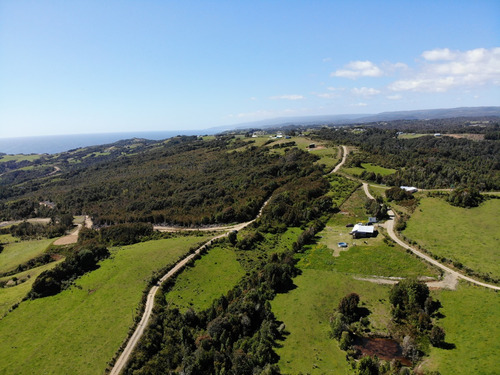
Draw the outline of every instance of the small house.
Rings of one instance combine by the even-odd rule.
[[[415,187],[409,186],[400,186],[400,188],[410,193],[414,193],[418,191],[419,190]]]
[[[374,226],[370,225],[356,224],[350,233],[353,237],[354,239],[359,238],[366,238],[373,237],[377,235],[377,233]]]

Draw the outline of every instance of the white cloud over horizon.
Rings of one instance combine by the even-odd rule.
[[[500,47],[490,49],[480,48],[464,51],[452,51],[448,49],[436,49],[423,52],[421,56],[425,61],[418,71],[412,76],[408,78],[398,80],[390,84],[388,88],[393,91],[438,92],[445,92],[451,89],[461,87],[476,87],[491,84],[496,86],[500,86]]]

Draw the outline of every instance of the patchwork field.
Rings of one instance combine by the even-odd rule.
[[[112,256],[100,263],[100,268],[83,276],[75,282],[75,285],[55,296],[24,302],[16,309],[0,321],[0,373],[17,374],[47,373],[54,374],[102,374],[107,364],[125,338],[136,314],[136,309],[152,272],[175,261],[192,247],[206,238],[200,237],[181,237],[169,239],[145,242],[112,250]]]
[[[489,273],[495,277],[500,277],[500,255],[498,251],[500,239],[500,226],[498,222],[498,217],[500,210],[500,200],[496,199],[488,200],[476,208],[466,209],[452,206],[442,199],[434,198],[423,198],[408,223],[407,227],[403,232],[405,236],[413,240],[436,255],[458,261],[476,271]]]

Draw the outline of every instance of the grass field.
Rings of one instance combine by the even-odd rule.
[[[498,251],[500,239],[500,200],[495,199],[488,200],[476,208],[466,209],[452,206],[443,200],[436,198],[423,198],[409,221],[403,233],[407,237],[418,242],[422,246],[438,256],[452,259],[458,261],[474,270],[486,273],[490,273],[495,277],[500,277],[500,255]]]
[[[27,280],[13,287],[0,288],[0,318],[4,316],[14,304],[19,303],[27,294],[36,278],[41,272],[54,267],[61,261],[54,262],[26,271],[8,277],[0,278],[0,281],[7,281],[15,277],[20,280]]]
[[[306,246],[303,253],[297,254],[298,266],[303,272],[293,280],[297,287],[285,294],[278,295],[272,302],[272,307],[277,319],[284,322],[289,333],[276,351],[280,358],[279,364],[283,373],[292,374],[304,373],[317,374],[327,374],[350,373],[350,368],[345,358],[345,352],[340,350],[336,341],[330,338],[329,318],[343,296],[352,292],[359,293],[363,306],[371,311],[370,318],[372,332],[387,333],[387,325],[390,319],[388,297],[390,286],[355,280],[352,276],[437,276],[438,272],[424,263],[408,254],[401,247],[390,246],[384,242],[382,234],[377,237],[364,240],[355,240],[355,247],[346,224],[367,220],[363,205],[366,198],[362,189],[357,189],[341,207],[341,213],[334,215],[323,230],[318,233],[318,243]],[[348,249],[339,253],[337,244],[341,241],[350,243]]]
[[[55,239],[42,239],[44,240],[23,241],[15,243],[9,243],[4,246],[4,250],[0,254],[0,273],[6,272],[15,269],[19,265],[43,253],[47,248]]]
[[[451,350],[432,348],[429,357],[424,362],[423,367],[429,370],[438,370],[443,375],[468,374],[498,374],[498,356],[500,352],[500,327],[498,315],[500,311],[500,296],[497,292],[479,287],[461,283],[456,291],[438,291],[434,292],[443,305],[441,312],[445,317],[438,321],[438,325],[442,326],[446,332],[446,342],[456,346]]]
[[[226,293],[238,282],[245,273],[244,269],[237,260],[234,250],[228,246],[222,247],[218,246],[211,249],[201,259],[197,260],[193,268],[189,268],[177,277],[174,287],[166,294],[166,300],[172,307],[176,307],[183,312],[189,308],[192,308],[198,311],[206,309],[212,304],[213,300]]]
[[[2,162],[15,161],[17,162],[22,161],[33,161],[40,158],[40,155],[36,154],[30,155],[18,154],[16,155],[6,155],[0,156],[0,163]]]
[[[432,135],[430,134],[412,133],[404,133],[406,134],[402,134],[398,135],[398,138],[403,139],[411,139]]]
[[[182,237],[141,243],[112,250],[112,257],[100,263],[100,268],[79,278],[73,287],[54,296],[21,303],[19,307],[0,321],[0,374],[102,374],[107,364],[125,338],[135,316],[137,307],[152,271],[175,261],[191,247],[205,239],[201,237]]]
[[[357,167],[345,168],[342,169],[344,172],[354,176],[358,176],[365,171],[368,172],[374,172],[375,174],[379,174],[383,176],[392,174],[396,172],[396,170],[394,169],[386,168],[369,163],[361,163],[361,167]]]
[[[294,279],[296,288],[285,294],[277,295],[271,304],[272,309],[278,320],[283,321],[289,334],[276,350],[280,357],[279,364],[282,372],[288,374],[342,374],[349,373],[349,367],[345,357],[345,352],[340,350],[336,341],[330,338],[329,318],[343,296],[354,291],[360,295],[361,303],[373,313],[369,317],[375,331],[385,331],[389,314],[387,300],[390,287],[355,280],[348,276],[332,271],[313,269],[304,269],[301,275]]]

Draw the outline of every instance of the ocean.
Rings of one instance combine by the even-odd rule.
[[[183,131],[147,131],[112,133],[89,134],[67,135],[42,136],[28,137],[4,138],[0,138],[0,153],[11,154],[53,154],[83,147],[113,143],[120,140],[135,138],[143,138],[153,140],[160,140],[172,137],[178,135],[196,135],[207,134],[207,130],[187,130]]]

